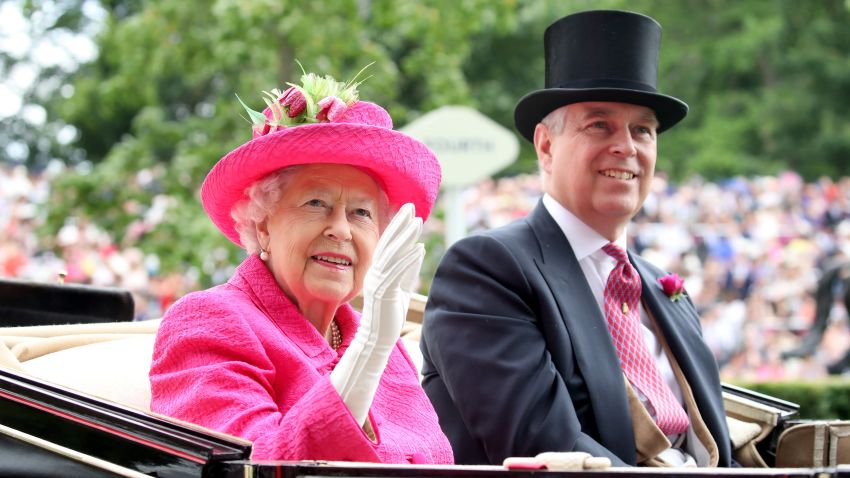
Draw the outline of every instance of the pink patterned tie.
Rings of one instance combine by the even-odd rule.
[[[605,312],[608,323],[608,327],[620,360],[622,369],[629,382],[642,392],[648,399],[655,412],[656,425],[667,435],[679,434],[687,430],[689,423],[687,414],[663,379],[645,342],[640,327],[639,299],[641,292],[641,280],[635,269],[629,262],[626,252],[618,246],[611,243],[604,245],[603,250],[618,262],[609,276],[604,291]]]

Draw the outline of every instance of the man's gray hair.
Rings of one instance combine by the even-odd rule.
[[[550,135],[557,135],[562,133],[565,125],[566,108],[562,107],[558,107],[546,115],[540,122],[542,124],[549,130]],[[538,161],[538,173],[542,184],[545,189],[545,174]]]
[[[549,113],[540,121],[551,133],[556,135],[562,133],[564,128],[565,123],[566,109],[562,107],[559,107]]]

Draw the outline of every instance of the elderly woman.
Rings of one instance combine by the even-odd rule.
[[[398,339],[410,296],[425,250],[417,241],[422,225],[434,204],[440,179],[440,167],[433,153],[423,144],[393,129],[389,115],[379,105],[357,100],[356,83],[341,84],[328,77],[305,74],[300,85],[271,95],[263,114],[246,108],[254,124],[254,138],[220,159],[205,179],[200,196],[206,213],[226,237],[247,250],[248,256],[226,284],[185,296],[167,311],[158,332],[151,369],[152,410],[253,441],[253,459],[312,459],[410,463],[452,463],[452,453],[431,405],[421,389],[416,368]],[[347,303],[362,290],[364,301],[362,316]]]

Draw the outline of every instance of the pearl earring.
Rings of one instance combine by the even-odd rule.
[[[262,261],[268,261],[269,257],[269,252],[264,249],[261,248],[260,250],[260,254],[259,256]]]

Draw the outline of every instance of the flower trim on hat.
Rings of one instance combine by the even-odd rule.
[[[360,70],[355,77],[346,82],[340,82],[328,75],[321,77],[313,73],[306,73],[302,67],[301,84],[287,83],[290,87],[284,91],[276,88],[270,91],[263,91],[263,99],[267,106],[262,112],[251,109],[237,95],[237,99],[246,111],[252,124],[253,137],[255,138],[293,126],[325,122],[333,122],[359,99],[357,88],[365,79],[356,81],[362,72],[372,65],[371,63]]]

